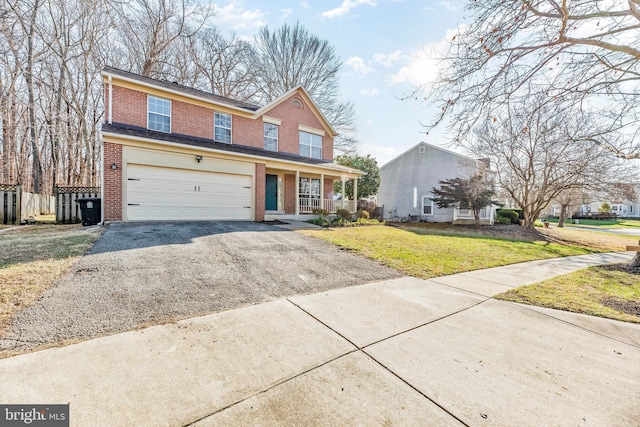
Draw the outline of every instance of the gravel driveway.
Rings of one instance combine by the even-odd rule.
[[[71,339],[82,339],[129,330],[138,327],[201,315],[296,294],[304,294],[398,277],[398,272],[372,261],[340,249],[328,243],[266,224],[246,222],[202,222],[198,223],[116,223],[109,225],[101,238],[79,262],[72,271],[47,292],[37,304],[21,312],[14,320],[6,336],[0,342],[0,350],[24,351],[43,344]]]

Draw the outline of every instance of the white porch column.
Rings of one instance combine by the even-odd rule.
[[[300,184],[300,179],[299,171],[296,171],[296,180],[295,189],[296,187],[295,196],[295,215],[299,215],[300,207],[300,200],[299,196]]]
[[[357,193],[357,178],[354,178],[353,181],[353,194],[354,210],[357,211],[357,202],[358,198]]]
[[[346,181],[344,176],[342,176],[341,179],[341,206],[343,210],[345,207],[345,181]]]
[[[321,209],[325,209],[324,188],[324,174],[321,174],[320,183],[320,204],[319,208]]]

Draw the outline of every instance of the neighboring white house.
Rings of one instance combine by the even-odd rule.
[[[433,195],[431,190],[440,186],[438,181],[459,177],[468,178],[475,174],[485,166],[483,161],[466,156],[424,142],[423,141],[381,167],[380,172],[381,182],[377,196],[378,206],[384,206],[384,218],[388,220],[392,219],[434,222],[473,222],[473,213],[467,209],[448,208],[444,209],[439,208],[432,200]],[[493,224],[494,209],[488,208],[481,211],[481,222]]]
[[[585,215],[589,213],[598,213],[603,203],[607,203],[611,208],[610,212],[615,213],[618,217],[633,218],[640,218],[640,185],[636,185],[635,190],[636,195],[635,200],[631,200],[613,199],[602,194],[597,200],[587,201],[570,207],[570,212],[569,216],[574,215]],[[541,215],[542,216],[548,215],[558,217],[560,213],[561,205],[553,201]],[[632,186],[634,184],[626,184]]]

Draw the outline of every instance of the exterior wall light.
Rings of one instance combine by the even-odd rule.
[[[118,167],[116,163],[114,163],[111,165],[111,169],[114,170],[118,169]]]
[[[200,163],[203,158],[201,155],[196,155],[195,157],[198,163]]]

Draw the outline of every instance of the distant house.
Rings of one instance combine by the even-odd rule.
[[[459,177],[468,178],[485,168],[485,162],[444,149],[427,143],[421,142],[381,167],[380,170],[381,182],[377,197],[378,206],[384,206],[384,218],[388,220],[465,223],[473,223],[473,213],[467,209],[449,208],[441,209],[433,202],[431,190],[435,187],[440,187],[438,181]],[[493,209],[488,208],[481,211],[481,222],[487,224],[493,224]]]
[[[319,208],[334,212],[341,207],[355,213],[356,201],[345,200],[335,201],[333,197],[333,182],[356,181],[363,172],[333,163],[333,138],[337,134],[303,87],[297,86],[266,105],[260,106],[219,96],[170,82],[153,79],[106,66],[102,72],[105,98],[105,122],[101,132],[103,143],[103,217],[105,221],[208,220],[265,220],[303,218]]]
[[[611,208],[610,212],[616,214],[617,217],[632,218],[640,218],[640,185],[630,184],[618,184],[619,188],[625,187],[627,191],[622,191],[621,194],[627,194],[626,198],[620,195],[614,196],[603,194],[596,196],[585,194],[582,201],[569,207],[570,211],[569,216],[583,216],[592,213],[597,213],[604,203],[607,203]],[[560,214],[561,205],[555,201],[553,201],[541,214],[541,216],[549,216],[558,217]]]

